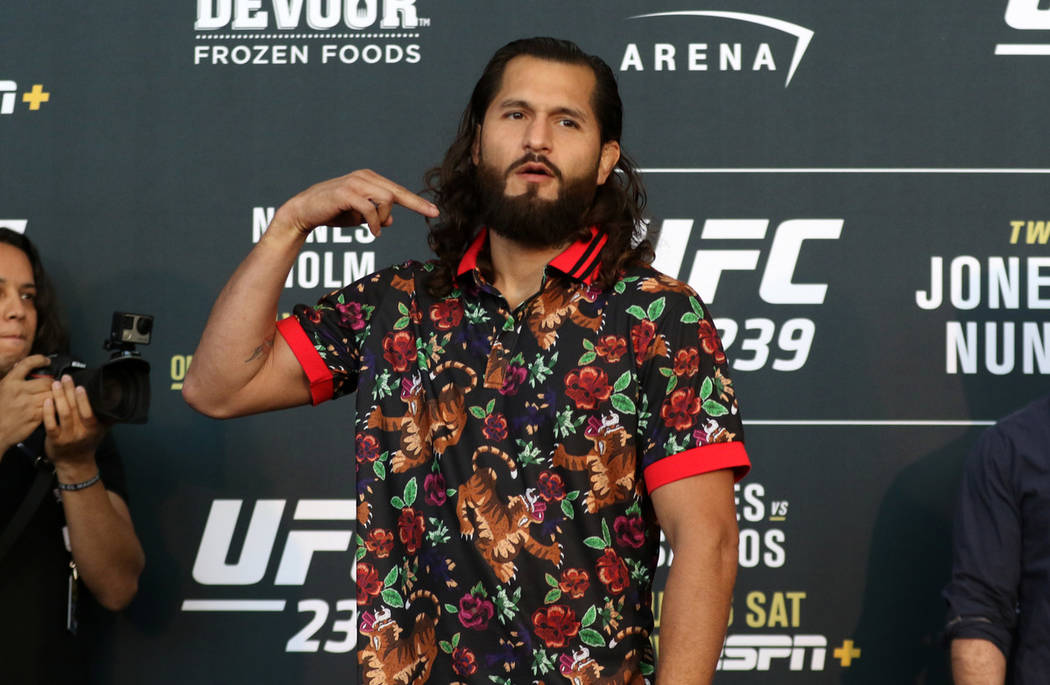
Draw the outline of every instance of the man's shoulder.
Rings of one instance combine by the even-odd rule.
[[[434,270],[436,262],[430,261],[407,260],[398,264],[385,267],[359,279],[346,286],[341,290],[363,294],[374,293],[376,297],[381,299],[392,292],[399,292],[411,295],[426,276]]]
[[[644,307],[658,301],[663,301],[661,306],[688,310],[697,306],[704,308],[697,294],[687,283],[662,273],[647,264],[625,270],[610,289],[610,297],[624,302],[629,305],[636,304]]]
[[[982,433],[973,451],[971,465],[980,468],[984,467],[1007,468],[1018,467],[1031,462],[1045,463],[1050,462],[1050,394],[1033,401],[1001,419]]]
[[[1007,439],[1016,438],[1022,439],[1044,436],[1047,440],[1047,448],[1050,449],[1050,395],[1045,395],[1020,408],[998,421],[988,432],[997,434]]]

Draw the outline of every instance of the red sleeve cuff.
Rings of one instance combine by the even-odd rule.
[[[690,449],[661,459],[646,467],[644,471],[644,479],[649,493],[666,484],[683,478],[727,468],[733,468],[735,482],[740,480],[750,471],[750,462],[743,443],[738,441],[731,442],[713,443]]]
[[[332,398],[333,394],[333,375],[296,318],[288,317],[277,322],[277,329],[287,343],[306,374],[310,387],[312,404],[316,405]]]

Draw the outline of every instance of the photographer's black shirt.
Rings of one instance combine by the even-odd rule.
[[[81,582],[79,594],[80,627],[76,637],[66,630],[67,599],[70,557],[63,538],[64,513],[53,485],[45,494],[29,522],[0,562],[0,683],[61,683],[65,684],[87,682],[86,644],[94,637],[93,618],[102,612]],[[32,457],[43,453],[44,432],[41,427],[20,446],[9,449],[0,460],[0,530],[5,529],[32,485],[36,472]],[[113,440],[107,435],[97,451],[96,458],[105,487],[126,499],[123,468]]]

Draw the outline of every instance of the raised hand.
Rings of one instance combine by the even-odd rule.
[[[366,223],[373,234],[379,236],[382,228],[390,225],[393,221],[391,214],[394,205],[400,205],[426,217],[434,218],[438,216],[438,207],[400,185],[368,169],[355,171],[349,174],[313,185],[290,199],[276,213],[274,222],[287,225],[306,235],[318,226],[353,226]]]

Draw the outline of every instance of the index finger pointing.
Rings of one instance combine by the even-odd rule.
[[[438,207],[417,194],[392,181],[388,181],[390,190],[395,202],[400,205],[427,217],[435,218],[439,215],[439,211]]]

